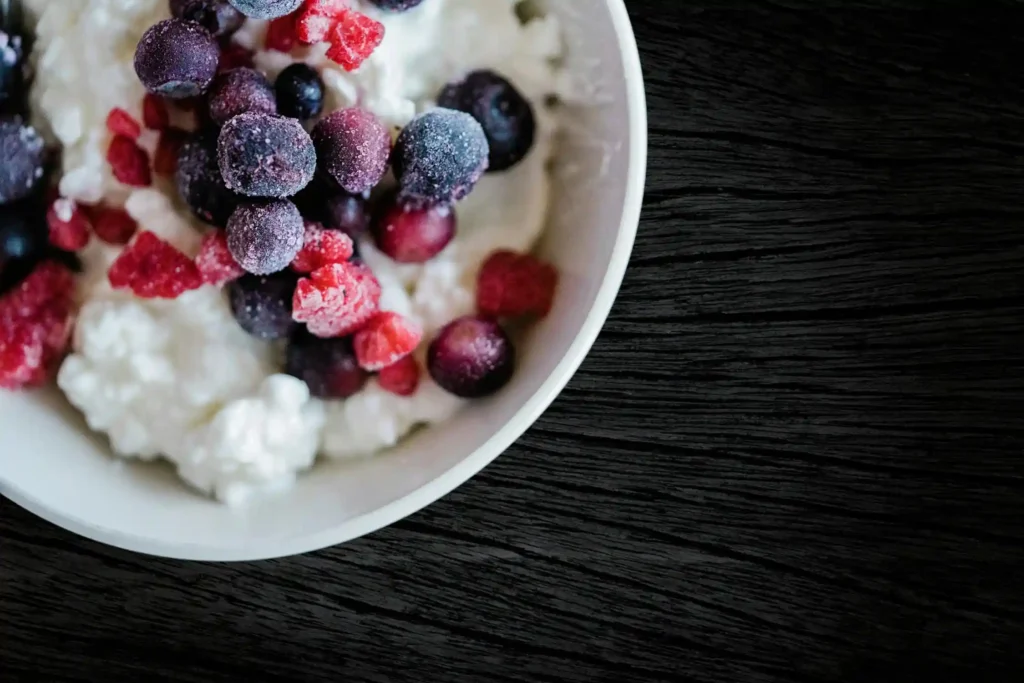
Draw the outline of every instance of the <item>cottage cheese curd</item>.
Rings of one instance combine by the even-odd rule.
[[[93,242],[84,252],[83,305],[72,352],[61,369],[57,382],[94,430],[107,433],[116,454],[137,458],[167,457],[187,483],[230,504],[242,503],[254,494],[286,487],[320,455],[343,459],[369,456],[395,444],[416,426],[448,419],[462,404],[425,377],[415,396],[400,397],[386,392],[372,379],[361,393],[344,401],[316,401],[301,381],[278,374],[280,348],[248,337],[237,324],[221,290],[208,286],[171,301],[142,300],[109,288],[105,272],[119,250]],[[429,336],[451,319],[472,311],[474,277],[484,257],[496,248],[530,249],[543,228],[549,200],[548,171],[556,123],[542,103],[562,91],[563,75],[555,65],[562,47],[556,20],[541,18],[522,25],[515,13],[517,0],[430,0],[403,14],[385,14],[366,2],[355,3],[386,25],[385,42],[356,73],[347,73],[325,58],[322,45],[299,50],[293,55],[261,50],[255,64],[272,78],[294,61],[305,61],[321,69],[327,90],[325,112],[359,104],[397,129],[431,106],[442,85],[474,69],[491,68],[505,74],[535,105],[538,118],[537,142],[529,157],[510,171],[485,176],[470,197],[458,205],[459,235],[444,253],[424,265],[398,265],[369,244],[361,245],[363,256],[382,282],[382,307],[418,319]],[[24,0],[31,16],[37,17],[36,78],[32,102],[41,124],[64,148],[61,194],[90,203],[123,204],[144,230],[151,230],[191,256],[196,252],[202,230],[168,185],[132,191],[113,180],[104,158],[108,137],[104,124],[109,109],[120,106],[140,118],[144,91],[132,68],[135,45],[148,26],[169,16],[167,0]],[[254,49],[262,45],[268,23],[249,20],[234,40]]]

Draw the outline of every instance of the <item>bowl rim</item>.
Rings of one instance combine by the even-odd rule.
[[[286,539],[270,539],[239,546],[216,548],[201,545],[164,543],[95,526],[81,519],[61,514],[7,483],[0,482],[0,493],[18,505],[49,522],[88,539],[125,550],[171,559],[220,562],[257,561],[298,555],[345,543],[381,529],[417,512],[447,495],[474,476],[510,447],[543,413],[561,392],[580,366],[595,342],[608,317],[622,283],[632,251],[639,223],[645,186],[648,148],[647,108],[644,81],[635,35],[623,0],[606,0],[621,49],[630,121],[630,149],[626,191],[620,223],[609,266],[594,302],[576,337],[549,377],[500,429],[481,446],[458,463],[432,480],[399,499],[330,529]]]

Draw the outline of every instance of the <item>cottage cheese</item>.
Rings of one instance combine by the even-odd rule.
[[[447,420],[462,404],[425,377],[415,396],[399,397],[386,392],[373,380],[357,395],[345,401],[317,401],[299,380],[278,374],[280,348],[248,337],[236,324],[222,291],[209,286],[171,301],[143,301],[109,287],[105,272],[119,251],[93,240],[82,256],[85,267],[80,294],[83,304],[72,353],[59,371],[58,384],[94,430],[107,433],[116,454],[131,458],[170,460],[187,483],[230,504],[241,504],[253,495],[286,487],[320,455],[341,459],[367,457],[396,444],[415,426]],[[543,228],[549,201],[548,171],[556,123],[543,106],[546,97],[561,93],[563,75],[555,66],[561,50],[559,29],[554,19],[536,19],[523,26],[514,14],[518,0],[428,0],[405,14],[384,14],[365,1],[355,3],[387,25],[384,43],[356,73],[348,74],[325,58],[323,46],[300,49],[293,55],[259,51],[255,64],[272,78],[294,61],[305,61],[321,69],[327,88],[326,111],[356,105],[368,108],[396,130],[430,106],[441,86],[471,70],[490,67],[503,73],[537,106],[539,132],[536,147],[522,163],[506,173],[487,175],[458,208],[459,235],[446,251],[425,265],[398,265],[369,244],[360,245],[365,259],[382,281],[382,307],[419,320],[429,336],[448,321],[473,309],[473,285],[480,262],[495,248],[530,249]],[[62,194],[85,202],[123,205],[143,229],[153,231],[191,256],[197,250],[202,230],[167,184],[133,192],[113,180],[104,159],[108,136],[103,123],[111,107],[119,106],[140,117],[143,92],[132,67],[135,45],[148,26],[168,17],[168,0],[24,0],[30,15],[37,19],[35,110],[44,129],[64,146]],[[261,45],[268,23],[249,20],[234,39],[252,48]]]

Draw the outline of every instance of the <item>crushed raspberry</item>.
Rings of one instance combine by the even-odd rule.
[[[187,132],[179,128],[169,127],[161,132],[154,156],[153,164],[154,170],[158,175],[166,177],[173,176],[177,170],[178,158],[180,150],[188,136]]]
[[[348,0],[308,0],[298,17],[296,24],[296,36],[300,42],[309,45],[325,41],[332,27],[348,8]]]
[[[292,268],[299,273],[307,274],[327,265],[346,262],[354,254],[354,245],[352,239],[344,233],[336,230],[326,230],[319,224],[307,221],[305,225],[304,245],[292,263]]]
[[[307,278],[302,278],[298,281],[293,299],[293,317],[296,321],[306,323],[310,333],[321,338],[343,337],[361,328],[378,311],[381,292],[380,284],[368,268],[360,264],[342,263],[329,265],[315,271]]]
[[[254,67],[254,52],[236,43],[232,43],[222,49],[218,66],[218,72],[222,72],[244,67],[249,68]]]
[[[52,203],[47,213],[46,218],[49,230],[49,241],[53,246],[66,251],[78,251],[86,246],[90,237],[89,226],[89,219],[86,213],[73,199],[59,198]]]
[[[522,254],[506,250],[501,250],[493,253],[482,265],[477,280],[477,307],[480,313],[497,317],[517,317],[531,314],[545,316],[551,309],[558,280],[558,274],[554,267],[528,254]]]
[[[108,273],[110,284],[116,289],[129,289],[140,298],[175,298],[187,291],[199,288],[204,283],[201,274],[191,259],[151,232],[146,231],[139,234],[133,242],[125,248],[111,266]]]
[[[378,383],[382,389],[398,396],[409,396],[414,395],[420,383],[421,369],[414,356],[408,355],[397,362],[380,370],[378,377]]]
[[[296,15],[292,14],[280,17],[271,21],[269,25],[265,41],[265,46],[267,50],[274,50],[286,53],[290,52],[296,45]]]
[[[353,10],[347,10],[340,15],[337,22],[331,29],[327,37],[331,45],[326,56],[340,65],[347,71],[354,71],[365,61],[382,42],[384,35],[384,25],[369,17]]]
[[[394,312],[380,312],[371,318],[355,335],[353,340],[356,357],[360,367],[372,371],[377,371],[392,365],[413,352],[422,340],[423,330],[419,324]]]
[[[137,139],[141,133],[142,127],[128,112],[120,108],[115,108],[110,111],[106,120],[106,126],[109,131],[116,136],[123,136],[132,140]]]
[[[93,208],[90,212],[93,231],[98,238],[109,244],[116,245],[124,245],[129,243],[137,231],[139,224],[123,209],[103,206]]]
[[[151,93],[147,93],[143,100],[143,122],[146,128],[151,130],[162,131],[170,125],[170,119],[169,110],[164,99]]]
[[[114,177],[123,184],[135,187],[148,187],[152,182],[148,153],[136,144],[132,138],[121,135],[115,135],[108,149],[107,160],[111,167]]]
[[[220,286],[244,276],[245,272],[238,264],[228,248],[227,237],[225,231],[216,231],[208,234],[203,238],[199,253],[195,259],[195,263],[202,277],[204,283],[216,286]]]

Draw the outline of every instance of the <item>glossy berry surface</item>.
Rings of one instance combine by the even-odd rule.
[[[7,203],[27,197],[40,186],[45,174],[47,154],[43,139],[32,126],[28,125],[19,117],[0,119],[0,203]]]
[[[324,105],[324,83],[318,71],[304,63],[294,63],[281,72],[275,83],[276,97],[278,113],[285,116],[302,120],[310,119],[320,115]]]
[[[408,208],[397,202],[392,201],[383,205],[374,219],[372,227],[372,235],[375,243],[382,252],[394,260],[403,263],[424,263],[439,254],[455,237],[457,226],[455,209],[445,205],[422,208]]]
[[[210,120],[218,126],[222,126],[234,117],[247,112],[258,112],[269,114],[277,114],[277,104],[274,89],[263,75],[254,69],[242,67],[224,72],[216,77],[210,87],[208,98],[208,111]]]
[[[423,329],[418,323],[394,312],[382,311],[373,316],[352,338],[358,362],[365,370],[378,371],[396,363],[410,354],[416,349],[423,337]]]
[[[292,269],[299,273],[309,273],[334,263],[342,263],[348,261],[354,254],[354,245],[352,239],[341,231],[325,229],[318,223],[307,221],[305,225],[304,245],[291,264]]]
[[[244,24],[245,16],[225,0],[169,0],[171,14],[176,18],[197,22],[218,38],[225,38],[235,33]]]
[[[498,323],[488,318],[468,316],[453,321],[443,328],[429,346],[427,355],[428,371],[436,383],[450,393],[463,398],[478,398],[494,394],[508,383],[514,371],[515,363],[515,350],[508,336]]]
[[[227,226],[228,247],[238,264],[249,274],[266,275],[283,270],[292,262],[303,245],[304,231],[303,219],[294,204],[285,200],[249,201],[240,204],[229,220]]]
[[[378,184],[386,172],[391,148],[391,136],[387,128],[370,112],[360,108],[354,107],[335,112],[321,120],[312,131],[319,169],[327,176],[334,180],[341,189],[352,194],[360,194],[370,190]]]
[[[456,110],[437,108],[417,116],[403,129],[396,142],[391,161],[400,189],[400,201],[415,208],[456,202],[469,194],[488,166],[489,147],[482,127],[471,115]]]
[[[157,23],[145,32],[136,49],[134,64],[136,74],[149,92],[175,99],[193,97],[205,93],[214,78],[219,60],[219,46],[211,32],[194,22],[173,18]]]
[[[324,399],[343,399],[354,395],[362,389],[369,378],[369,373],[358,366],[352,344],[351,338],[322,339],[301,331],[291,339],[286,352],[286,373],[302,380],[307,384],[313,396]]]
[[[192,134],[182,145],[178,154],[175,178],[179,194],[197,217],[209,224],[223,228],[239,203],[240,199],[239,195],[228,189],[222,177],[217,159],[217,138],[215,134]]]
[[[227,0],[244,15],[258,19],[274,19],[291,13],[300,7],[304,0]]]
[[[297,277],[290,273],[285,272],[268,276],[247,275],[227,285],[229,299],[233,314],[239,324],[248,334],[263,340],[275,340],[288,338],[299,327],[292,317],[292,301]]]
[[[232,119],[224,125],[218,139],[218,161],[222,176],[227,187],[238,193],[253,197],[278,198],[290,197],[305,187],[312,179],[316,169],[317,157],[312,140],[297,120],[258,112],[247,112]]]
[[[421,4],[425,0],[370,0],[371,3],[380,8],[388,11],[403,12],[408,10]]]
[[[507,79],[492,71],[482,70],[471,73],[462,81],[450,84],[443,89],[438,99],[438,106],[462,111],[471,115],[482,126],[489,145],[489,172],[503,171],[516,165],[526,156],[533,146],[536,133],[536,121],[532,106]]]
[[[47,226],[44,218],[45,210],[38,202],[25,200],[0,205],[0,294],[20,281],[45,254],[47,245]]]
[[[21,36],[0,30],[0,106],[6,105],[9,99],[13,103],[19,99],[24,85],[24,50]],[[17,110],[17,106],[11,108]]]

